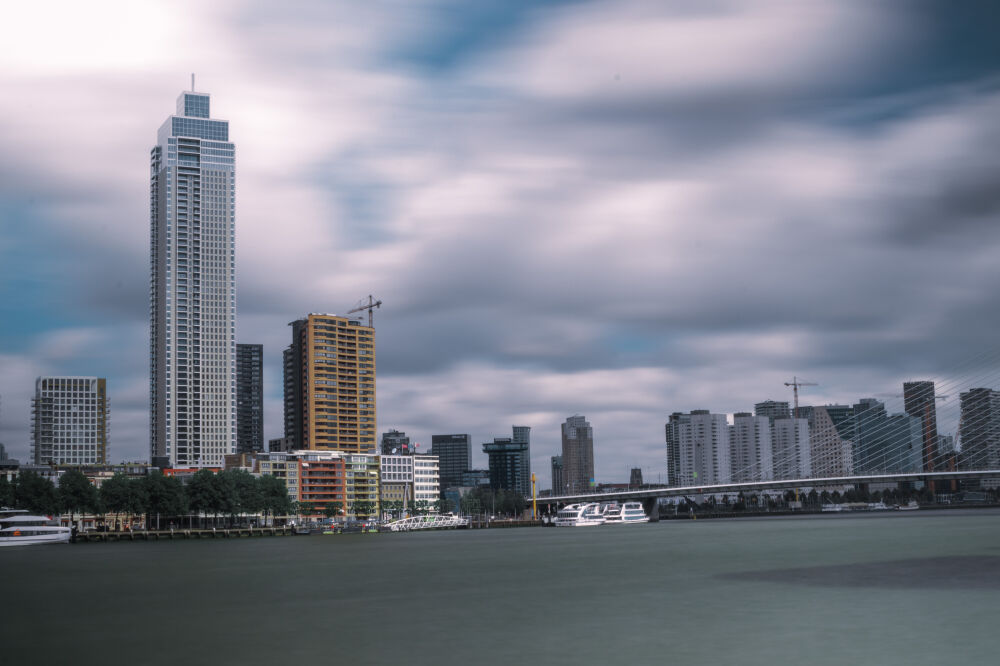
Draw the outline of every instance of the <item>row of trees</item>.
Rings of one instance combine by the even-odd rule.
[[[58,489],[51,481],[32,472],[22,472],[12,483],[0,477],[0,506],[10,506],[48,515],[71,513],[145,515],[147,526],[152,516],[169,518],[201,514],[229,517],[231,523],[240,514],[288,515],[294,508],[282,479],[271,476],[256,477],[243,470],[228,470],[216,474],[208,470],[199,470],[186,486],[177,478],[155,473],[139,478],[130,478],[120,473],[104,481],[99,490],[79,470],[69,470],[60,477]]]
[[[466,493],[461,499],[461,509],[463,514],[472,515],[480,515],[485,514],[518,517],[522,515],[527,505],[527,500],[515,491],[495,490],[487,486],[479,486]]]

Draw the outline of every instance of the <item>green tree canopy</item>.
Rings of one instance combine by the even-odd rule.
[[[263,509],[272,513],[272,515],[286,515],[292,511],[292,502],[289,497],[287,488],[284,481],[272,475],[263,475],[257,479],[258,490],[261,496],[261,504]]]
[[[99,508],[99,499],[97,489],[81,471],[73,469],[62,474],[59,480],[59,496],[62,507],[70,512],[77,513],[97,512]]]
[[[188,506],[191,511],[203,513],[217,513],[223,501],[219,494],[219,487],[215,479],[215,474],[209,470],[203,469],[196,472],[191,478],[185,490]]]
[[[27,471],[19,474],[16,480],[15,495],[15,506],[36,513],[50,515],[59,513],[60,507],[60,498],[53,483],[33,472]]]
[[[15,502],[15,485],[7,480],[7,476],[2,476],[0,479],[0,507],[13,507]]]
[[[169,516],[176,516],[184,514],[187,510],[186,496],[182,485],[179,479],[156,472],[143,478],[142,483],[146,492],[148,513]]]

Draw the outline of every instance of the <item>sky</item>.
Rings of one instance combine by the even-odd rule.
[[[0,26],[0,404],[0,439],[12,456],[27,460],[34,379],[45,374],[107,376],[111,403],[111,460],[148,459],[149,153],[159,128],[196,72],[196,89],[212,95],[212,117],[228,120],[237,155],[237,341],[265,345],[265,438],[282,437],[280,351],[290,343],[289,322],[311,312],[345,313],[370,293],[384,302],[376,314],[378,433],[399,428],[427,448],[434,433],[470,433],[476,466],[486,467],[480,444],[524,424],[532,427],[532,468],[548,488],[550,456],[560,453],[560,422],[580,413],[593,425],[597,481],[624,482],[633,466],[654,482],[665,473],[664,426],[670,412],[703,409],[732,414],[765,399],[791,400],[786,383],[796,376],[819,385],[803,389],[803,404],[851,403],[863,396],[899,392],[902,380],[931,379],[956,392],[998,377],[1000,197],[1000,50],[995,3],[738,0],[556,2],[61,2],[12,4]]]

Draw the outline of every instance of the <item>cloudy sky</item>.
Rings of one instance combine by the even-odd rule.
[[[562,419],[583,413],[594,426],[598,481],[623,481],[635,465],[651,480],[664,472],[663,425],[670,412],[702,408],[731,414],[764,399],[791,399],[784,382],[796,375],[816,383],[805,402],[852,402],[863,395],[897,391],[904,379],[932,378],[953,389],[986,382],[998,366],[1000,199],[1000,47],[994,3],[806,1],[400,2],[382,3],[153,2],[19,3],[6,7],[0,35],[0,436],[14,457],[28,457],[30,397],[38,374],[106,375],[112,402],[112,458],[135,460],[148,456],[148,155],[157,130],[196,71],[198,90],[212,93],[213,117],[229,120],[237,152],[238,341],[265,344],[266,437],[281,436],[280,354],[291,338],[287,323],[309,312],[345,312],[369,292],[385,302],[376,314],[379,432],[399,428],[428,448],[431,433],[469,432],[478,446],[518,424],[532,426],[533,467],[546,488]]]

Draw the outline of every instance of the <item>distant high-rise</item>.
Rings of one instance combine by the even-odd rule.
[[[442,489],[462,485],[462,474],[470,468],[471,452],[471,442],[469,434],[446,434],[442,435],[432,435],[431,454],[437,456],[439,460],[440,476],[440,484]]]
[[[588,492],[594,482],[594,468],[593,433],[592,428],[584,416],[576,415],[567,418],[561,427],[562,449],[563,479],[568,494],[576,494]]]
[[[565,495],[567,491],[564,478],[563,467],[563,460],[561,455],[551,456],[551,486],[553,495]]]
[[[376,389],[374,328],[363,326],[358,320],[327,314],[310,314],[305,318],[292,322],[292,343],[284,352],[285,435],[292,449],[335,450],[353,453],[376,453]]]
[[[490,484],[494,489],[511,490],[525,496],[531,495],[530,467],[530,428],[525,426],[513,426],[513,438],[494,438],[493,442],[483,443],[483,451],[488,454],[489,464]]]
[[[712,414],[707,410],[693,410],[690,414],[674,413],[666,425],[667,464],[668,468],[668,486],[706,485],[728,483],[731,479],[730,435],[727,417],[723,414]]]
[[[748,413],[736,413],[733,417],[733,424],[730,428],[731,481],[738,482],[764,481],[772,479],[773,469],[771,423],[768,417],[763,415],[754,416]]]
[[[938,433],[936,419],[935,389],[933,381],[917,381],[903,383],[904,401],[904,407],[907,414],[921,419],[921,429],[923,442],[922,451],[923,471],[934,471],[937,457],[938,441]]]
[[[151,276],[150,431],[151,459],[158,466],[222,466],[225,455],[236,451],[235,218],[234,144],[229,141],[228,121],[210,119],[208,93],[182,92],[177,101],[177,112],[161,125],[150,161]]]
[[[966,469],[1000,469],[1000,392],[986,388],[974,388],[961,394],[961,416],[960,427],[961,449],[961,468]]]
[[[410,443],[410,438],[403,432],[392,429],[382,434],[381,443],[381,453],[384,455],[409,455],[413,453]]]
[[[106,379],[95,377],[59,377],[46,376],[37,378],[32,406],[32,457],[35,465],[54,464],[79,465],[107,464],[109,439],[108,406]]]
[[[812,475],[810,437],[808,420],[804,418],[790,418],[775,419],[772,432],[773,469],[775,480],[810,478]]]
[[[766,400],[755,404],[754,413],[757,416],[767,417],[772,426],[775,419],[784,418],[789,418],[792,416],[789,402],[781,401]]]
[[[854,417],[853,456],[853,469],[855,474],[900,473],[919,472],[922,466],[921,461],[921,419],[904,414],[888,415],[883,403],[873,398],[862,398],[853,407]]]
[[[829,405],[825,406],[800,407],[799,412],[802,418],[808,419],[811,475],[817,478],[824,478],[850,476],[853,472],[853,441],[848,438],[853,437],[854,429],[853,408],[842,405]]]
[[[634,488],[643,486],[644,485],[642,472],[642,468],[632,468],[630,471],[630,475],[629,486]]]
[[[237,453],[264,452],[263,417],[263,346],[259,344],[237,344],[236,354],[237,398],[236,416],[237,424]]]

